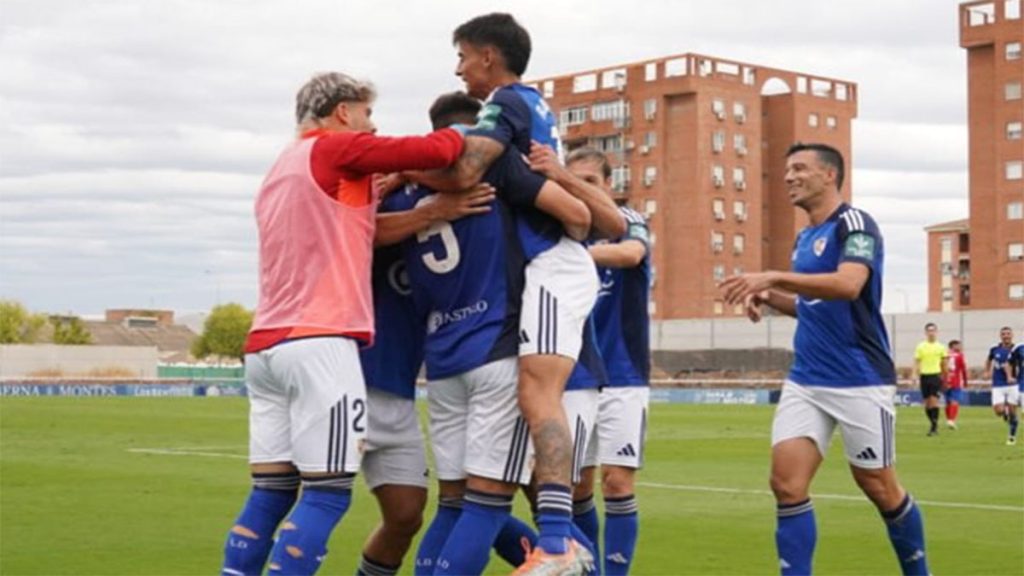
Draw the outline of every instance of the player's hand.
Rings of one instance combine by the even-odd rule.
[[[549,146],[541,144],[535,141],[531,141],[531,146],[529,155],[527,159],[530,169],[543,175],[550,180],[555,180],[563,169],[556,152]]]
[[[754,323],[758,323],[763,317],[762,306],[768,302],[769,296],[768,290],[756,294],[748,295],[744,300],[744,307],[747,317]]]
[[[729,277],[718,286],[726,303],[732,305],[744,303],[747,297],[760,294],[774,287],[776,276],[774,272],[768,272],[744,274]]]
[[[494,187],[486,183],[480,183],[475,186],[464,191],[456,193],[440,193],[435,195],[436,199],[433,204],[435,210],[434,219],[450,221],[470,215],[485,213],[491,210],[490,203],[495,199],[496,195]]]
[[[389,174],[375,174],[372,178],[372,186],[374,195],[378,198],[382,198],[407,184],[408,180],[400,173],[393,173]]]

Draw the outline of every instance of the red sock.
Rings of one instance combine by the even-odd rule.
[[[947,404],[946,409],[946,414],[947,420],[955,421],[958,415],[959,407],[959,403],[952,402]]]

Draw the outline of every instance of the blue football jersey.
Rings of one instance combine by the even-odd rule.
[[[1000,387],[1012,385],[1012,382],[1008,378],[1007,371],[1009,371],[1012,359],[1013,347],[1004,347],[1000,343],[990,349],[988,358],[992,363],[992,374],[991,381],[993,387]]]
[[[640,265],[630,268],[599,268],[601,287],[593,314],[595,322],[599,347],[608,376],[608,386],[644,386],[649,384],[650,363],[648,302],[651,277],[650,263],[649,230],[644,216],[626,207],[619,207],[627,223],[626,234],[613,242],[632,240],[641,242],[648,249]]]
[[[414,303],[404,257],[405,249],[402,244],[375,248],[373,257],[372,280],[376,334],[374,346],[360,350],[360,358],[367,387],[373,388],[411,399],[415,398],[415,383],[424,355],[424,315],[418,312]],[[393,212],[411,209],[415,206],[408,194],[397,192],[386,197],[379,206],[379,212]]]
[[[797,298],[797,325],[794,341],[795,358],[788,377],[798,384],[838,387],[851,387],[896,384],[896,376],[886,329],[881,314],[884,249],[883,238],[875,221],[866,213],[844,203],[822,224],[806,228],[799,233],[792,257],[792,270],[799,273],[818,274],[835,272],[841,263],[854,261],[870,268],[870,276],[858,297],[852,301]]]
[[[1016,379],[1020,390],[1024,392],[1024,342],[1015,347],[1011,356],[1011,364],[1016,372]]]
[[[490,212],[466,217],[450,222],[437,222],[407,242],[406,264],[417,307],[426,313],[425,361],[427,377],[432,380],[454,376],[499,359],[516,356],[518,352],[518,327],[525,261],[517,238],[511,210],[503,200],[492,201]],[[416,202],[425,201],[433,192],[420,188],[412,192]]]
[[[529,155],[531,140],[550,146],[561,155],[562,151],[556,118],[538,91],[522,84],[511,84],[495,90],[481,108],[476,125],[468,134],[488,137],[503,144],[507,152],[511,150],[524,155]],[[524,206],[514,203],[517,229],[526,259],[530,260],[557,243],[564,234],[563,227],[558,220],[531,206]]]

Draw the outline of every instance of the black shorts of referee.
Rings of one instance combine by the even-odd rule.
[[[942,383],[941,374],[922,374],[920,377],[920,390],[922,398],[937,397],[941,394]]]

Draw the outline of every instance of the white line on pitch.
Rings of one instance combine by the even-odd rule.
[[[637,486],[675,490],[722,493],[758,495],[772,496],[772,492],[768,490],[745,489],[688,485],[681,485],[645,482],[637,482]],[[1015,506],[952,502],[921,500],[915,500],[920,504],[927,506],[1015,512],[1024,512],[1024,507]],[[812,499],[821,499],[849,501],[865,501],[867,497],[850,495],[812,493]]]
[[[127,452],[136,453],[161,455],[182,456],[196,456],[241,459],[248,459],[248,456],[244,455],[224,453],[187,450],[154,449],[144,448],[138,448],[136,449],[128,449]]]

